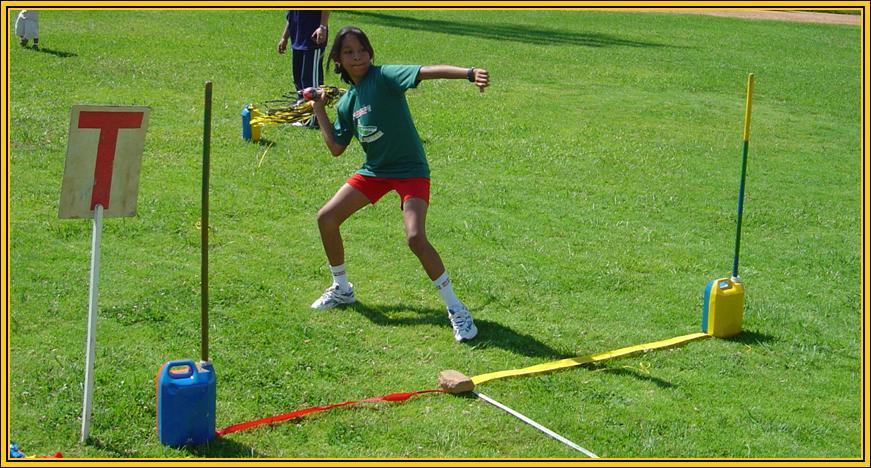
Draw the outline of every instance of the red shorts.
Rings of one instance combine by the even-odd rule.
[[[360,174],[356,173],[347,180],[348,184],[360,191],[374,204],[384,195],[392,190],[396,190],[401,199],[401,207],[409,198],[421,198],[429,204],[430,184],[430,179],[422,177],[412,178],[388,178],[364,176]]]

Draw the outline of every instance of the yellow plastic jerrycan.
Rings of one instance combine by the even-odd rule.
[[[742,282],[734,278],[723,278],[710,281],[707,285],[704,292],[701,331],[719,338],[725,338],[735,336],[741,333],[742,329],[744,298],[744,287]]]

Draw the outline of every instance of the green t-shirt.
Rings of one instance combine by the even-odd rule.
[[[405,96],[406,89],[417,87],[420,65],[386,65],[370,67],[367,73],[359,83],[350,87],[337,104],[337,117],[333,130],[335,142],[347,146],[354,135],[360,142],[367,159],[357,173],[366,176],[396,178],[429,177],[430,173],[420,138],[412,120]]]

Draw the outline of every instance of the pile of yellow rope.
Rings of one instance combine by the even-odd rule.
[[[251,127],[263,127],[271,125],[286,124],[309,121],[313,116],[313,112],[312,101],[296,100],[292,101],[287,99],[279,100],[267,101],[267,107],[264,112],[254,105],[249,106],[251,118],[250,123]],[[332,106],[347,90],[336,87],[323,87],[325,104],[327,106]],[[269,106],[271,102],[280,104],[276,106]],[[295,92],[292,96],[297,96]]]

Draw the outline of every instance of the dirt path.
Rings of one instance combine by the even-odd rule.
[[[726,10],[704,9],[653,9],[649,10],[642,10],[655,13],[699,14],[726,17],[732,17],[756,20],[775,20],[819,23],[853,25],[860,25],[862,20],[861,15],[854,15],[797,11],[755,10]]]

